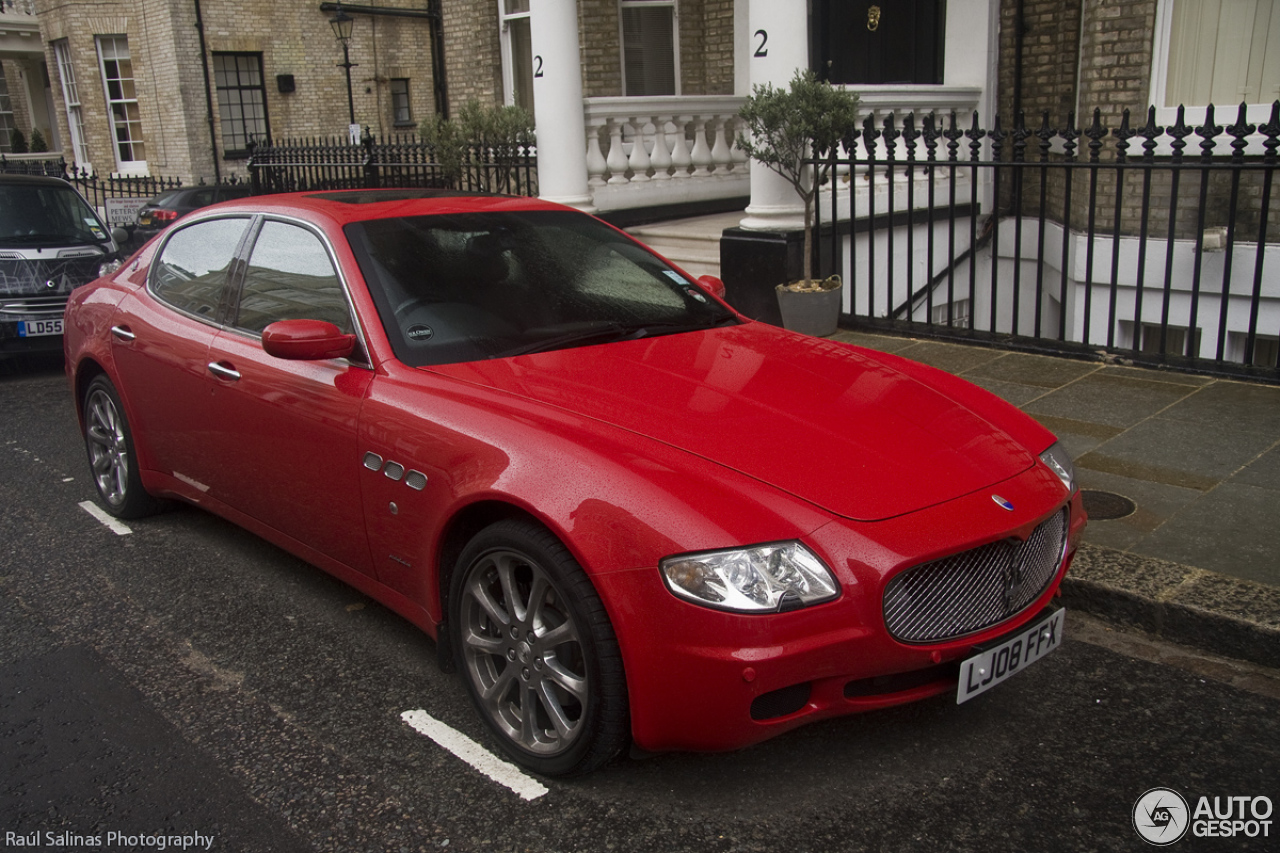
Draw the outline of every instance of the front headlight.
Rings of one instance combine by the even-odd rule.
[[[1075,475],[1072,461],[1060,443],[1055,443],[1040,455],[1042,462],[1054,472],[1061,480],[1070,494],[1075,492]]]
[[[669,557],[660,562],[660,569],[670,589],[678,596],[698,604],[718,609],[746,612],[775,612],[788,610],[833,599],[839,594],[839,588],[832,574],[817,556],[800,542],[787,542],[746,548]]]

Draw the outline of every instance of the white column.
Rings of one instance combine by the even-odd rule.
[[[769,84],[786,89],[797,70],[808,68],[808,12],[806,0],[748,0],[749,42],[738,47],[748,56],[750,82],[752,86]],[[790,184],[780,176],[753,160],[750,166],[751,186],[750,203],[740,224],[744,229],[763,230],[789,230],[803,227],[803,203]]]
[[[576,0],[530,0],[530,30],[534,62],[534,92],[539,190],[541,198],[573,206],[590,212],[594,211],[588,184],[587,154],[585,144],[585,122],[577,8]]]

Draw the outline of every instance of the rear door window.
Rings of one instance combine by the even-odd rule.
[[[249,221],[249,217],[234,217],[203,221],[177,230],[169,237],[151,271],[150,290],[158,299],[183,312],[213,322],[220,322],[224,294],[235,254]]]

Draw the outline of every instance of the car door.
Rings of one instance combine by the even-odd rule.
[[[360,348],[349,358],[314,361],[285,360],[266,354],[261,343],[262,331],[272,322],[288,319],[317,319],[331,322],[347,333],[355,330],[349,303],[332,255],[320,233],[299,223],[267,219],[253,236],[241,285],[230,309],[226,328],[211,341],[207,361],[217,421],[217,436],[210,449],[219,462],[210,482],[210,493],[233,508],[361,572],[371,572],[359,491],[360,456],[357,447],[358,416],[373,376]]]
[[[218,428],[211,416],[211,390],[208,380],[208,349],[218,331],[226,306],[226,291],[238,247],[252,218],[246,216],[212,219],[176,229],[166,239],[152,263],[146,288],[131,293],[118,306],[111,328],[114,369],[118,386],[129,407],[134,435],[138,437],[143,464],[182,481],[202,492],[214,461],[206,451]]]

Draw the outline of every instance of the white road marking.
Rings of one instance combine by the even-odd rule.
[[[128,535],[132,532],[129,527],[108,514],[91,501],[85,501],[78,504],[81,508],[110,530],[118,535]]]
[[[413,728],[494,781],[508,788],[528,802],[549,793],[549,789],[511,764],[496,757],[471,739],[433,718],[423,710],[410,710],[402,713],[401,718]]]

